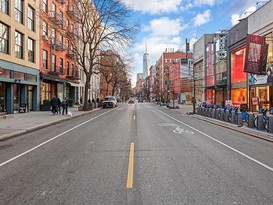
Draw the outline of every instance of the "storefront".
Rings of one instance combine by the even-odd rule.
[[[0,76],[0,113],[6,113],[11,114],[15,113],[26,112],[34,110],[38,110],[39,98],[38,99],[39,93],[39,81],[38,83],[39,71],[37,70],[28,68],[24,66],[15,65],[10,63],[4,62],[0,62],[0,71],[1,75]],[[10,68],[14,68],[14,70],[8,69]]]
[[[231,101],[234,106],[239,106],[242,104],[248,103],[247,102],[247,75],[243,70],[244,66],[245,49],[245,45],[232,52],[231,53],[231,68],[230,66],[231,72],[230,78],[231,80]]]

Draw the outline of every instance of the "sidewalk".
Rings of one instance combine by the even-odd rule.
[[[5,115],[0,115],[0,141],[8,139],[19,135],[39,129],[56,123],[59,122],[65,121],[78,116],[87,114],[96,110],[96,109],[94,109],[90,111],[78,111],[78,107],[72,107],[74,108],[69,108],[72,112],[72,117],[67,115],[57,114],[53,115],[50,111],[34,111],[26,113],[9,114]],[[101,109],[102,108],[97,108],[97,109]]]

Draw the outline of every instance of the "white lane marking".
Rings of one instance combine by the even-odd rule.
[[[273,168],[257,160],[242,152],[222,142],[212,137],[205,133],[204,133],[201,131],[187,124],[180,121],[165,113],[155,108],[153,109],[155,109],[163,114],[176,121],[194,130],[218,143],[230,149],[239,154],[256,163],[260,165],[273,172]]]
[[[172,131],[177,134],[181,134],[185,132],[185,133],[189,134],[193,134],[195,133],[189,130],[184,130],[183,128],[179,127],[178,127],[174,130]]]
[[[84,122],[62,133],[36,146],[16,156],[0,164],[0,168],[1,167],[5,165],[10,162],[14,161],[15,159],[19,159],[18,158],[23,156],[30,152],[35,150],[40,147],[50,142],[71,131],[89,122],[94,120],[95,119],[104,115],[109,112],[113,111],[114,110],[110,110],[106,112],[99,115]]]

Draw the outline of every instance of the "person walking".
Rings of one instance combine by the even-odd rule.
[[[57,109],[58,105],[58,101],[56,97],[56,95],[53,95],[52,99],[51,100],[52,112],[54,116],[56,112],[58,113]]]
[[[58,104],[57,113],[57,114],[61,114],[61,101],[59,97],[57,97]]]
[[[66,112],[66,116],[67,114],[68,110],[67,112],[68,104],[66,97],[65,96],[62,102],[62,114],[63,116],[65,111]]]

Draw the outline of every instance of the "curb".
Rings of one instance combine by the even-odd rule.
[[[90,111],[87,111],[83,113],[77,115],[73,115],[70,117],[62,119],[59,119],[55,121],[46,123],[29,128],[25,129],[15,132],[7,134],[0,136],[0,141],[4,141],[18,136],[24,134],[32,132],[40,129],[43,128],[56,124],[70,120],[70,119],[79,117],[85,115],[90,114],[90,113],[100,109],[101,108],[97,108]]]
[[[191,116],[196,119],[205,121],[222,127],[236,131],[237,131],[244,134],[249,135],[256,138],[268,141],[269,142],[273,142],[273,136],[264,136],[268,134],[264,133],[263,133],[256,130],[253,130],[249,128],[249,131],[242,129],[246,129],[248,128],[240,127],[241,128],[240,130],[238,126],[237,128],[235,124],[228,124],[223,121],[220,121],[224,123],[214,122],[216,121],[205,119],[207,118],[198,117],[194,115]],[[256,134],[252,133],[253,131],[257,133]],[[230,125],[234,125],[234,127],[232,126]],[[260,136],[258,135],[259,133],[260,135]],[[213,118],[208,118],[211,119]]]

